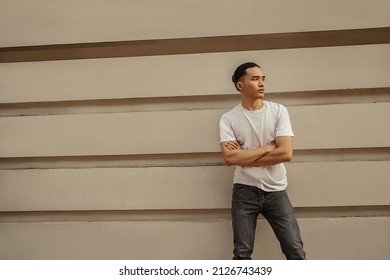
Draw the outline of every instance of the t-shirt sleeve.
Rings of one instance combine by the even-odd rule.
[[[283,136],[294,136],[288,111],[287,110],[283,105],[281,105],[280,110],[277,121],[276,128],[276,137]]]
[[[229,119],[226,115],[223,115],[220,120],[219,124],[220,134],[220,143],[227,141],[236,141],[236,138],[234,132],[232,128],[232,125]]]

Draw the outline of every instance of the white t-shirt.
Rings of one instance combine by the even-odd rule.
[[[238,141],[243,149],[251,149],[263,146],[271,143],[275,141],[276,137],[283,136],[294,136],[291,125],[289,115],[287,110],[283,105],[267,101],[263,101],[263,106],[260,110],[250,111],[245,109],[242,105],[238,105],[228,112],[223,114],[220,120],[220,142],[231,141]],[[234,183],[239,183],[249,185],[256,186],[265,191],[271,192],[284,190],[287,186],[287,176],[284,164],[280,163],[275,165],[263,167],[243,167],[237,166],[234,175]]]

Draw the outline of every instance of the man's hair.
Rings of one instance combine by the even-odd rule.
[[[247,62],[238,66],[234,72],[233,77],[232,75],[232,80],[237,90],[239,90],[236,85],[240,78],[246,74],[246,70],[249,68],[251,68],[256,67],[261,68],[260,66],[255,63],[251,62]]]

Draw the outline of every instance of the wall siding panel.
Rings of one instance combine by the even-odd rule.
[[[198,110],[194,111],[145,112],[108,114],[89,114],[50,116],[12,117],[0,118],[0,131],[4,134],[0,141],[0,157],[22,157],[92,155],[147,154],[209,152],[219,151],[219,131],[218,126],[219,118],[227,110]],[[295,149],[320,149],[343,148],[386,147],[390,141],[390,136],[387,130],[379,130],[371,123],[381,123],[385,120],[390,119],[390,103],[384,102],[375,104],[357,104],[306,106],[295,106],[290,108],[290,113],[296,137],[295,144]]]
[[[389,2],[385,0],[373,0],[369,2],[361,0],[344,0],[342,5],[337,0],[317,1],[313,4],[303,0],[297,0],[291,3],[281,0],[268,0],[258,3],[251,0],[246,0],[238,2],[234,1],[215,0],[211,2],[206,0],[189,1],[173,0],[165,0],[163,6],[159,0],[136,1],[116,0],[115,5],[106,0],[85,0],[81,3],[76,0],[61,1],[39,0],[32,2],[28,0],[18,0],[16,4],[11,0],[2,0],[0,4],[0,33],[2,37],[0,46],[10,46],[112,41],[198,37],[222,35],[272,33],[298,31],[346,29],[389,26],[390,22],[387,12],[390,8]]]
[[[243,61],[259,61],[267,76],[267,92],[281,92],[357,88],[390,87],[390,82],[387,75],[390,71],[390,44],[293,49],[197,54],[97,59],[55,61],[8,63],[0,64],[0,82],[2,89],[0,102],[5,103],[103,99],[153,97],[218,95],[236,93],[230,78],[235,67]]]
[[[221,166],[205,167],[171,167],[72,169],[4,170],[0,171],[0,211],[71,211],[112,210],[207,209],[230,208],[233,168]],[[288,192],[295,207],[371,206],[390,204],[390,198],[386,195],[390,180],[386,175],[390,167],[390,163],[386,161],[365,161],[363,162],[329,162],[307,163],[291,163],[287,165],[289,180]],[[384,178],[380,184],[372,184],[377,177]],[[370,191],[370,196],[366,197],[368,187]]]
[[[59,222],[51,223],[44,223],[0,224],[0,244],[3,249],[0,253],[0,259],[75,259],[188,259],[232,259],[232,248],[231,225],[229,219],[217,219],[212,221],[153,221],[74,223]],[[389,249],[390,221],[389,217],[355,218],[336,218],[300,219],[299,222],[305,243],[308,259],[347,259],[390,259]],[[256,248],[253,257],[257,259],[283,259],[272,231],[269,226],[263,220],[259,222],[257,230]],[[366,240],[367,236],[376,236],[365,242],[360,241]]]

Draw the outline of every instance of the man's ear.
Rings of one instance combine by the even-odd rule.
[[[241,82],[237,82],[236,85],[237,88],[240,92],[243,88],[243,83]]]

